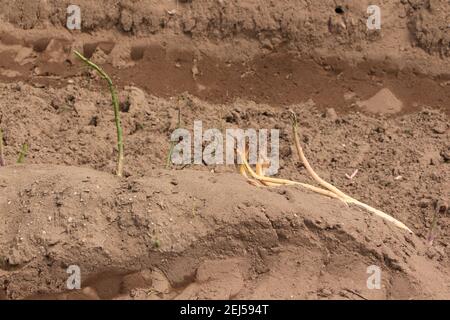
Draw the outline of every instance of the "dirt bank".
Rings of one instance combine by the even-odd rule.
[[[21,145],[26,141],[31,145],[26,163],[47,164],[36,167],[7,167],[1,169],[1,210],[4,220],[2,234],[4,287],[9,298],[24,297],[38,292],[45,293],[63,290],[66,266],[77,261],[90,276],[105,273],[107,288],[121,288],[122,276],[138,271],[164,273],[174,290],[160,297],[180,297],[309,298],[321,296],[323,287],[327,297],[355,298],[354,290],[367,298],[439,297],[446,291],[427,282],[445,284],[449,265],[448,234],[448,213],[440,216],[434,247],[425,246],[436,204],[449,199],[448,140],[448,116],[438,111],[429,110],[390,119],[351,112],[345,115],[319,111],[312,102],[281,108],[241,101],[228,105],[212,105],[187,95],[181,102],[183,126],[191,130],[194,119],[202,119],[205,127],[224,128],[240,127],[277,128],[281,130],[281,177],[310,181],[293,154],[287,109],[294,109],[300,116],[302,133],[308,156],[320,174],[356,197],[386,211],[408,224],[417,235],[406,239],[402,232],[371,217],[366,213],[347,209],[338,203],[291,188],[268,190],[253,188],[236,174],[234,167],[218,166],[211,167],[199,166],[172,171],[163,171],[169,146],[168,136],[176,126],[178,99],[168,100],[147,96],[140,90],[131,88],[120,92],[131,100],[130,110],[122,114],[126,139],[126,180],[120,181],[111,175],[114,171],[114,129],[107,93],[78,88],[84,84],[62,89],[7,85],[2,88],[12,103],[2,103],[2,125],[5,129],[6,160],[9,165],[14,162]],[[372,263],[390,269],[383,292],[366,292],[363,267]],[[219,274],[213,284],[192,284],[169,277],[187,277],[192,283],[203,261],[212,259],[205,264]],[[324,256],[335,255],[332,274],[319,273]],[[238,263],[241,274],[230,274],[217,259],[231,259],[231,265]],[[237,280],[235,291],[229,296],[223,277]],[[358,271],[359,280],[352,279],[353,287],[342,284],[343,267],[349,279]],[[130,294],[126,289],[114,289],[114,295],[100,294],[103,298]],[[267,265],[261,262],[260,250],[270,250]],[[94,168],[98,171],[68,167],[54,168],[53,164]],[[356,169],[360,170],[353,180],[346,178]],[[308,282],[308,286],[295,285],[296,279]],[[37,271],[42,273],[39,282],[32,277]],[[278,291],[289,282],[292,290]],[[351,228],[343,236],[341,228]],[[347,267],[355,262],[355,269]],[[414,272],[424,272],[420,277]]]
[[[236,175],[203,173],[188,170],[175,172],[159,171],[142,179],[120,180],[110,175],[92,170],[73,167],[37,166],[12,167],[1,170],[2,249],[1,264],[4,289],[8,298],[20,298],[37,292],[46,293],[65,289],[66,269],[69,265],[79,264],[88,285],[102,298],[170,298],[285,298],[348,298],[359,298],[354,292],[368,298],[448,298],[448,275],[439,270],[438,264],[425,257],[426,249],[416,237],[408,235],[391,226],[360,211],[350,209],[334,201],[296,189],[255,189]],[[367,266],[377,264],[383,269],[383,290],[367,290]],[[147,279],[133,282],[133,277]]]

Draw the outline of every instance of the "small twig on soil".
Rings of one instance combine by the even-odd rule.
[[[3,137],[3,133],[1,127],[0,129],[0,167],[6,165],[4,157],[4,150]]]
[[[24,143],[20,152],[19,155],[17,162],[19,164],[23,164],[28,152],[28,144],[26,143]]]
[[[175,146],[176,141],[171,141],[171,143],[168,155],[167,157],[166,168],[167,170],[171,165],[172,157]],[[182,106],[178,105],[178,117],[176,129],[179,129],[181,126],[181,107]]]
[[[357,168],[351,175],[345,174],[345,175],[349,180],[353,180],[358,173],[359,171]]]
[[[344,289],[344,290],[357,296],[364,300],[368,300],[367,298],[355,291],[351,289],[347,288]]]
[[[298,124],[297,117],[295,113],[291,111],[292,119],[292,126],[295,145],[298,154],[301,160],[307,171],[316,182],[333,193],[339,197],[343,199],[347,199],[348,197],[347,195],[335,187],[318,176],[309,163],[304,153],[300,143],[298,131]]]
[[[92,62],[77,51],[74,51],[75,55],[81,60],[88,66],[95,70],[103,79],[107,81],[111,94],[113,107],[114,109],[114,114],[117,133],[117,140],[118,154],[116,175],[122,178],[123,174],[124,158],[124,153],[123,132],[121,124],[120,115],[119,103],[116,90],[111,79],[104,70]]]

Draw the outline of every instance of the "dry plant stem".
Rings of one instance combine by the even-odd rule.
[[[435,232],[437,225],[438,219],[439,221],[440,208],[439,204],[436,204],[435,212],[434,212],[432,224],[427,238],[428,244],[430,246],[432,246],[434,242],[435,236]]]
[[[314,192],[334,198],[339,199],[337,195],[327,190],[326,190],[306,184],[294,181],[282,179],[272,178],[264,176],[261,176],[255,173],[241,153],[239,151],[239,154],[242,160],[243,164],[252,177],[254,179],[264,184],[269,186],[292,185],[298,185]],[[242,173],[242,168],[241,171]]]
[[[299,140],[298,128],[296,115],[292,112],[293,126],[293,132],[295,144],[296,149],[299,156],[306,169],[313,179],[321,185],[335,194],[343,199],[349,198],[347,195],[335,187],[318,176],[309,163],[304,153]]]
[[[4,158],[4,152],[3,137],[3,133],[1,127],[0,129],[0,167],[6,165]]]
[[[117,139],[118,155],[116,175],[120,177],[124,176],[123,175],[124,155],[123,130],[121,125],[119,103],[117,94],[112,81],[110,77],[106,74],[104,70],[92,62],[77,51],[74,51],[75,55],[81,60],[88,66],[95,70],[103,79],[107,81],[111,94],[113,107],[114,109],[114,114],[117,133]]]
[[[313,178],[317,182],[324,187],[334,193],[337,197],[343,201],[348,204],[353,204],[366,210],[380,217],[385,220],[390,222],[402,229],[406,230],[410,233],[414,233],[407,226],[398,220],[389,215],[382,211],[374,208],[349,196],[341,191],[318,176],[316,172],[312,168],[305,156],[303,150],[301,146],[298,132],[298,128],[296,115],[292,111],[293,126],[292,124],[295,144],[298,154],[300,158],[308,172]]]
[[[29,144],[25,143],[23,145],[17,161],[18,164],[23,164],[28,152],[28,145]]]

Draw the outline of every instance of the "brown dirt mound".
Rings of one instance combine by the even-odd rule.
[[[378,219],[329,199],[294,188],[268,189],[255,189],[236,175],[189,171],[157,171],[152,176],[122,180],[105,173],[73,167],[43,166],[13,166],[1,169],[0,187],[1,237],[0,277],[6,297],[17,298],[63,291],[67,277],[66,268],[73,264],[80,265],[85,286],[90,286],[84,292],[88,297],[111,298],[223,298],[361,298],[448,298],[449,275],[439,270],[438,264],[426,258],[426,249],[418,238],[404,233]],[[383,286],[381,290],[368,290],[366,267],[378,264],[383,270]],[[66,294],[57,298],[71,298]]]
[[[450,130],[448,118],[450,111],[450,68],[448,32],[449,2],[444,0],[374,1],[259,1],[177,1],[81,0],[83,31],[70,32],[64,28],[68,1],[0,1],[0,125],[3,130],[7,168],[0,168],[0,248],[0,298],[174,299],[221,298],[341,298],[345,299],[404,298],[448,298],[450,282],[449,212],[440,212],[433,246],[426,245],[436,205],[450,202]],[[202,120],[205,128],[280,129],[280,177],[311,182],[293,152],[289,113],[290,108],[299,115],[302,140],[307,156],[320,175],[356,198],[393,215],[414,230],[413,237],[361,211],[296,188],[258,189],[249,185],[229,166],[190,166],[163,171],[169,147],[168,138],[177,125],[177,108],[181,106],[183,126],[191,130],[194,120]],[[75,48],[103,66],[113,77],[121,96],[126,152],[125,179],[112,176],[115,165],[115,131],[108,93],[96,75],[82,68],[71,53]],[[81,266],[84,291],[65,292],[66,268],[73,263]],[[382,10],[382,30],[369,32],[365,26],[368,4],[379,4]],[[367,266],[374,264],[383,268],[382,290],[367,290]],[[31,145],[25,166],[12,166],[24,141]]]

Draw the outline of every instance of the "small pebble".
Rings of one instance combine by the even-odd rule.
[[[338,116],[334,108],[328,108],[326,111],[326,118],[330,119],[331,121],[336,122],[338,120]]]

